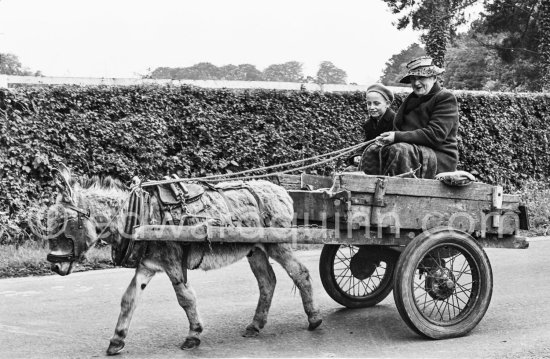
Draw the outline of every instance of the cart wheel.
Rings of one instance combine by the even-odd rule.
[[[408,244],[397,263],[394,281],[394,297],[397,308],[402,318],[410,328],[419,334],[434,339],[439,339],[463,336],[472,330],[483,317],[487,310],[491,299],[493,282],[492,271],[488,258],[482,247],[468,234],[456,230],[442,229],[433,229],[419,235]]]
[[[384,246],[376,246],[324,245],[321,255],[319,266],[322,284],[329,296],[337,302],[348,308],[358,308],[374,306],[388,296],[392,289],[394,268],[400,253]]]

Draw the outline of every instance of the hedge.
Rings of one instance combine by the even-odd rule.
[[[127,182],[134,175],[150,179],[173,173],[183,176],[200,176],[211,173],[221,173],[281,163],[343,148],[362,140],[361,125],[367,111],[363,92],[327,93],[300,91],[207,89],[191,87],[152,86],[110,87],[47,86],[43,87],[24,87],[0,91],[0,212],[17,213],[36,201],[50,196],[53,191],[52,168],[62,161],[80,173],[116,176]],[[550,96],[539,94],[521,94],[456,92],[460,107],[459,145],[460,157],[459,168],[473,172],[481,181],[503,184],[507,190],[516,189],[525,179],[545,179],[550,173],[548,136],[550,128]],[[333,165],[317,170],[323,174],[334,170]],[[398,94],[394,106],[398,106],[406,94]]]

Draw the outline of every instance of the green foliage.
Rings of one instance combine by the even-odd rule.
[[[521,197],[522,202],[526,204],[529,210],[530,223],[531,231],[537,235],[546,235],[550,234],[550,180],[542,181],[527,180],[522,184],[522,188],[518,193]]]
[[[158,67],[145,77],[155,79],[170,79],[179,80],[183,79],[194,80],[221,80],[244,81],[263,81],[263,74],[255,66],[248,64],[233,65],[231,64],[219,67],[207,62],[202,62],[189,67],[178,68],[162,67]]]
[[[443,77],[445,86],[449,88],[462,89],[500,91],[531,91],[550,90],[550,5],[548,0],[484,0],[485,8],[479,19],[474,22],[467,33],[459,35],[454,34],[457,24],[464,20],[462,11],[473,1],[443,1],[425,0],[416,3],[403,0],[385,0],[393,11],[403,15],[403,24],[411,22],[414,28],[427,31],[421,37],[426,46],[426,53],[431,56],[438,62],[442,63],[444,58],[446,73]],[[392,80],[384,74],[383,80],[388,83]],[[390,71],[391,60],[384,71]],[[455,13],[448,10],[457,9]],[[446,24],[447,19],[452,22]]]
[[[340,149],[363,140],[361,124],[367,114],[363,93],[326,93],[299,91],[206,89],[191,87],[150,86],[106,87],[51,86],[47,87],[26,87],[0,91],[0,211],[14,220],[37,202],[50,203],[54,189],[52,169],[61,161],[80,173],[114,176],[128,182],[135,174],[143,179],[156,179],[175,172],[182,177],[195,177],[278,164]],[[456,93],[460,107],[459,168],[473,172],[483,182],[503,184],[508,191],[519,187],[524,180],[546,178],[550,172],[550,151],[547,135],[550,131],[550,97],[541,95],[482,94]],[[317,169],[318,173],[327,173],[336,169],[334,164]],[[394,106],[398,106],[406,94],[397,94]]]
[[[517,59],[526,57],[533,58],[537,57],[537,49],[539,42],[539,8],[538,4],[541,0],[494,0],[488,1],[484,1],[485,10],[480,21],[476,21],[473,26],[477,33],[492,34],[504,34],[505,36],[499,38],[497,42],[489,43],[499,54],[504,61],[508,62],[512,62]]]
[[[34,73],[27,68],[22,65],[19,59],[16,55],[8,53],[0,53],[0,74],[11,75],[27,76],[31,75],[40,76],[42,72],[38,71]]]
[[[444,59],[449,40],[455,35],[457,26],[465,23],[465,9],[477,2],[479,0],[422,0],[418,1],[402,0],[383,0],[394,14],[400,14],[401,16],[396,25],[398,29],[404,29],[411,23],[413,30],[418,30],[425,31],[421,38],[426,46],[426,53],[434,59],[434,63],[440,67],[444,67]]]
[[[507,190],[517,189],[526,179],[546,180],[550,171],[550,148],[548,142],[548,133],[550,133],[550,115],[547,110],[550,103],[550,97],[541,95],[529,94],[482,93],[480,94],[464,92],[457,95],[460,111],[459,146],[460,159],[459,168],[475,173],[482,182],[502,184]]]
[[[503,60],[495,50],[484,45],[491,42],[500,41],[501,35],[480,35],[471,30],[467,33],[458,36],[455,40],[453,46],[448,49],[446,57],[446,71],[443,77],[445,86],[449,88],[469,90],[512,91],[538,91],[540,87],[539,73],[536,63],[523,58],[509,63]]]
[[[550,1],[546,0],[540,2],[539,17],[540,15],[539,26],[539,31],[540,37],[538,49],[540,57],[539,62],[540,66],[541,80],[542,85],[541,88],[542,91],[550,92]]]
[[[317,83],[324,84],[346,84],[347,75],[345,71],[335,66],[332,62],[328,61],[323,61],[320,65],[319,69],[317,73]]]
[[[511,70],[506,83],[509,87],[519,90],[547,90],[550,82],[550,5],[548,0],[484,0],[485,10],[480,20],[474,22],[472,28],[474,32],[473,37],[484,46],[496,52],[505,66]],[[486,35],[491,35],[488,40]]]
[[[274,64],[267,67],[263,72],[264,79],[267,81],[292,82],[304,82],[303,67],[302,63],[295,61],[290,61],[282,64]]]
[[[239,81],[263,81],[286,82],[314,82],[322,84],[345,84],[347,76],[345,71],[337,67],[331,61],[323,61],[320,65],[316,78],[308,77],[304,77],[302,63],[295,61],[290,61],[282,64],[274,64],[269,66],[262,72],[257,69],[254,65],[248,64],[234,65],[230,64],[219,67],[207,62],[199,63],[189,67],[180,68],[158,67],[144,78],[158,79],[189,80],[216,80]]]

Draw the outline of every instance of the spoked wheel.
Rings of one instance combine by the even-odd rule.
[[[394,282],[394,298],[400,315],[410,328],[424,336],[435,339],[449,338],[463,336],[472,330],[484,316],[491,301],[493,281],[491,266],[484,250],[474,239],[467,234],[456,230],[441,229],[423,233],[416,237],[404,250],[397,264]]]
[[[319,265],[322,284],[329,296],[337,302],[349,308],[358,308],[374,306],[385,298],[391,292],[393,284],[393,273],[400,253],[384,246],[375,246],[325,245],[322,251]]]

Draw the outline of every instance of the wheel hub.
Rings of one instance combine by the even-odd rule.
[[[359,280],[363,280],[369,278],[374,273],[376,269],[380,264],[380,260],[376,260],[375,256],[359,251],[351,258],[350,263],[350,269],[353,276]]]
[[[456,283],[455,277],[450,269],[443,267],[436,267],[428,270],[425,283],[425,290],[433,299],[438,300],[444,300],[450,297],[453,293],[455,291]]]

